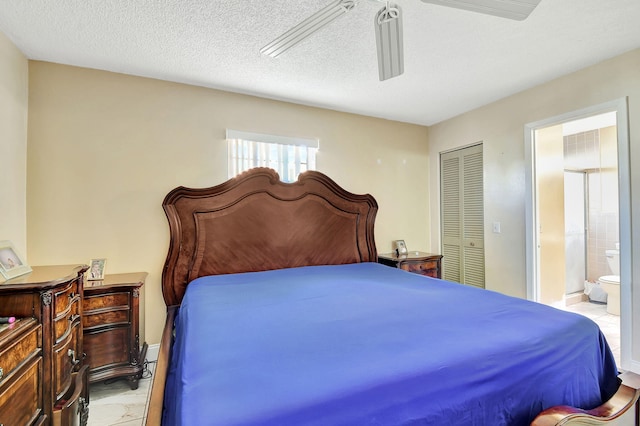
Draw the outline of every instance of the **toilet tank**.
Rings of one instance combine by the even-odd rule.
[[[610,250],[606,250],[605,252],[607,260],[607,262],[610,268],[613,275],[619,275],[620,273],[619,256],[619,250],[612,249]]]

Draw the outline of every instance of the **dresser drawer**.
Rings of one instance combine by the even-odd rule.
[[[54,407],[53,413],[52,426],[80,426],[83,422],[83,415],[86,416],[87,405],[88,401],[84,399],[82,395],[86,393],[84,387],[88,366],[84,366],[78,373],[74,373],[71,378],[71,385],[66,394],[58,402]]]
[[[39,355],[26,364],[25,368],[19,370],[9,381],[3,382],[0,386],[0,424],[9,425],[30,425],[39,424],[43,412],[42,405],[42,384],[40,380],[42,369],[42,359]]]
[[[0,346],[0,384],[9,379],[12,375],[20,366],[40,354],[41,336],[41,326],[33,319],[26,319],[15,323],[11,326],[13,330],[10,330],[15,338],[11,338],[7,343]]]
[[[54,346],[53,353],[53,374],[52,381],[56,399],[60,399],[65,392],[67,392],[71,384],[71,377],[75,368],[81,361],[83,354],[79,347],[81,329],[79,321],[72,323],[70,333],[60,342]]]
[[[60,290],[55,292],[53,300],[54,305],[53,309],[56,317],[60,316],[63,312],[67,311],[70,305],[74,302],[79,301],[80,297],[78,290],[78,281],[77,279],[70,282],[69,285]]]
[[[72,327],[75,322],[79,322],[80,320],[79,308],[80,304],[79,300],[76,300],[67,306],[68,309],[54,319],[55,343],[57,343],[64,339],[71,331]]]

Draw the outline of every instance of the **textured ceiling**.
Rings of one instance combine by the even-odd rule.
[[[332,0],[99,0],[0,0],[0,29],[30,59],[80,66],[191,84],[360,114],[426,125],[435,123],[630,50],[640,47],[640,0],[543,0],[527,20],[521,22],[424,3],[418,0],[395,0],[403,9],[405,74],[380,83],[378,76],[373,19],[381,4],[372,0],[361,0],[356,8],[277,59],[259,55],[260,48]]]

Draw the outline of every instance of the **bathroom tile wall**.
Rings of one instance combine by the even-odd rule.
[[[612,274],[607,263],[605,251],[614,248],[619,239],[618,187],[617,178],[617,166],[614,161],[617,156],[617,143],[615,139],[615,129],[606,128],[584,132],[564,137],[564,148],[565,170],[585,171],[587,179],[587,280],[596,281],[600,276]]]

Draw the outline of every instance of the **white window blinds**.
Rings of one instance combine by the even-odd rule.
[[[231,130],[227,130],[228,158],[228,177],[231,178],[249,169],[256,167],[268,167],[277,171],[282,181],[287,182],[295,182],[299,174],[305,171],[317,169],[315,159],[319,144],[317,139],[309,139],[288,137]]]

